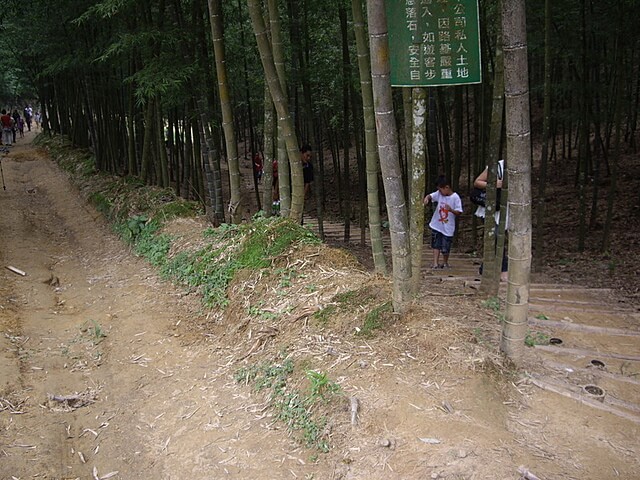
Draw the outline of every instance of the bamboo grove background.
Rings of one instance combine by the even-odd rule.
[[[222,189],[230,157],[239,156],[241,162],[250,162],[256,152],[263,152],[267,174],[276,149],[273,105],[266,84],[246,0],[114,0],[71,0],[18,2],[10,0],[3,3],[2,26],[6,43],[0,89],[3,104],[10,108],[32,101],[42,111],[44,131],[68,136],[75,145],[92,149],[96,170],[137,178],[144,183],[172,189],[184,198],[203,202],[214,225],[235,220],[225,207],[234,193]],[[631,0],[597,1],[581,0],[527,1],[527,16],[531,104],[537,173],[532,185],[543,209],[546,184],[564,178],[580,197],[580,226],[575,245],[583,250],[586,231],[596,225],[596,216],[612,213],[597,211],[598,197],[614,194],[619,152],[636,152],[640,95],[639,2]],[[327,187],[338,193],[339,213],[347,226],[354,217],[363,225],[367,222],[365,178],[365,126],[352,5],[363,11],[359,0],[268,0],[278,11],[278,25],[273,18],[265,23],[280,30],[271,40],[281,42],[280,68],[285,70],[287,102],[298,141],[314,146],[319,200],[324,200]],[[428,117],[427,142],[424,156],[429,186],[440,172],[452,178],[454,188],[464,195],[490,156],[494,87],[500,84],[500,4],[495,0],[480,1],[483,77],[481,85],[430,88],[427,92]],[[411,95],[409,90],[394,90],[401,164],[406,168],[410,144]],[[229,92],[221,92],[216,75],[212,13],[220,11]],[[229,95],[237,153],[231,155],[225,139],[220,95]],[[253,192],[242,192],[243,197],[252,196],[270,213],[270,200]],[[504,155],[504,135],[497,134],[498,155]],[[609,178],[609,192],[598,189],[601,178]]]

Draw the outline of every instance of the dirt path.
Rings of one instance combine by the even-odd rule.
[[[459,479],[518,478],[517,467],[524,464],[543,479],[639,478],[640,431],[637,424],[523,383],[515,385],[487,373],[480,332],[477,347],[469,347],[469,339],[453,334],[457,320],[477,325],[477,331],[495,334],[467,311],[456,310],[447,296],[435,299],[437,313],[427,308],[378,339],[363,341],[325,331],[316,332],[300,322],[286,327],[294,352],[309,352],[342,386],[348,396],[357,396],[361,406],[359,427],[351,428],[347,406],[336,426],[332,452],[320,455],[299,445],[273,417],[262,396],[236,384],[232,377],[235,368],[232,341],[190,329],[208,324],[198,299],[160,280],[147,264],[129,253],[92,208],[88,207],[54,164],[29,145],[30,133],[2,161],[6,189],[0,196],[0,479],[83,479],[100,478],[147,479],[288,479],[437,478]],[[27,272],[23,277],[5,266]]]
[[[184,319],[200,315],[198,303],[161,281],[144,262],[128,253],[95,211],[86,206],[54,164],[21,142],[3,161],[7,190],[2,193],[0,224],[0,261],[28,273],[23,277],[4,268],[0,274],[0,322],[3,334],[0,340],[0,388],[3,410],[0,414],[0,478],[92,478],[94,466],[101,477],[117,470],[120,478],[218,478],[225,472],[242,474],[254,478],[275,478],[293,471],[304,477],[305,467],[298,462],[290,440],[274,431],[253,439],[244,433],[252,424],[253,416],[240,409],[245,400],[225,391],[226,375],[216,376],[218,355],[208,346],[184,347],[175,327]],[[81,393],[87,406],[47,401],[48,395],[66,396]],[[275,473],[264,476],[260,473],[265,464],[260,452],[268,447],[269,467]]]

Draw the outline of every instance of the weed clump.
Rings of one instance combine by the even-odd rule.
[[[163,266],[161,271],[164,276],[192,288],[200,290],[204,297],[205,304],[210,307],[225,307],[228,303],[226,292],[228,286],[238,271],[245,269],[256,270],[270,267],[274,258],[284,254],[295,245],[309,243],[316,244],[321,242],[316,236],[291,220],[274,217],[272,218],[258,218],[250,224],[232,225],[224,225],[215,229],[207,229],[204,234],[208,242],[206,246],[194,252],[182,252],[167,261]]]
[[[327,325],[332,318],[342,313],[362,310],[367,312],[363,320],[361,325],[354,325],[356,335],[368,338],[373,338],[378,330],[382,329],[388,322],[388,316],[392,314],[392,306],[391,302],[379,303],[377,292],[371,291],[369,287],[359,289],[343,292],[334,296],[331,301],[322,309],[314,313],[313,317],[320,325]]]
[[[271,405],[275,411],[277,419],[285,423],[291,432],[299,432],[306,445],[325,453],[329,451],[329,446],[326,426],[327,422],[326,417],[319,413],[319,408],[342,398],[342,388],[324,373],[311,370],[304,370],[305,377],[309,384],[309,388],[304,390],[291,386],[295,365],[291,359],[286,359],[282,362],[266,362],[241,368],[235,373],[235,378],[238,383],[252,384],[256,392],[266,391],[269,395]]]

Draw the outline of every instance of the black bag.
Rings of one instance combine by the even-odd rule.
[[[478,188],[473,188],[470,193],[470,199],[473,204],[484,207],[486,206],[486,190]]]
[[[486,190],[475,187],[470,191],[470,199],[472,203],[478,206],[486,207]],[[503,180],[504,176],[504,160],[499,160],[497,167],[497,180]],[[496,188],[496,211],[500,211],[501,201],[501,188]]]
[[[470,193],[470,199],[472,203],[478,206],[486,207],[486,190],[478,188],[473,188]],[[501,199],[501,189],[496,189],[496,211],[500,211]]]

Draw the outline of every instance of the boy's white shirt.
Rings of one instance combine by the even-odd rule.
[[[441,195],[439,191],[436,191],[430,194],[431,202],[438,203],[429,225],[431,229],[442,233],[447,236],[451,237],[454,235],[456,227],[455,214],[445,208],[445,205],[449,205],[453,211],[463,212],[462,203],[459,195],[455,192],[448,196]]]

